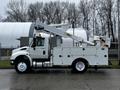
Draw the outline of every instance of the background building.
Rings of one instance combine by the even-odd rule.
[[[29,22],[25,23],[14,22],[12,23],[0,23],[0,55],[1,59],[8,59],[11,54],[11,51],[15,48],[22,46],[28,45],[28,39],[30,32],[30,30],[32,23]],[[21,43],[20,41],[21,39]]]
[[[4,48],[15,48],[20,46],[20,41],[17,39],[20,39],[22,37],[28,37],[29,35],[30,28],[32,23],[20,23],[16,22],[18,23],[0,23],[0,39],[1,47]]]

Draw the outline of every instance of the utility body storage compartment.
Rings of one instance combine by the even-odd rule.
[[[73,48],[69,47],[55,47],[53,50],[53,64],[56,65],[61,65],[65,66],[67,65],[71,65],[73,61],[79,58],[82,58],[86,60],[89,64],[90,65],[108,65],[108,48],[104,47],[106,48],[99,47],[91,46],[89,47],[71,47]]]

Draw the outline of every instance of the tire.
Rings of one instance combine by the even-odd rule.
[[[87,71],[88,67],[88,65],[87,61],[86,61],[82,59],[83,60],[75,60],[72,65],[72,68],[73,72],[83,73]]]
[[[30,71],[31,69],[30,70],[30,65],[28,61],[19,61],[15,63],[15,69],[17,73],[26,73]]]

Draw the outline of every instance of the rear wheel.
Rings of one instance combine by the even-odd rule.
[[[76,72],[83,73],[87,71],[88,65],[86,61],[84,60],[75,60],[72,65],[72,68],[74,72]]]

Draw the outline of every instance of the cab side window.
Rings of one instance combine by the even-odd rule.
[[[36,37],[36,46],[44,46],[45,42],[45,38],[40,37]]]

